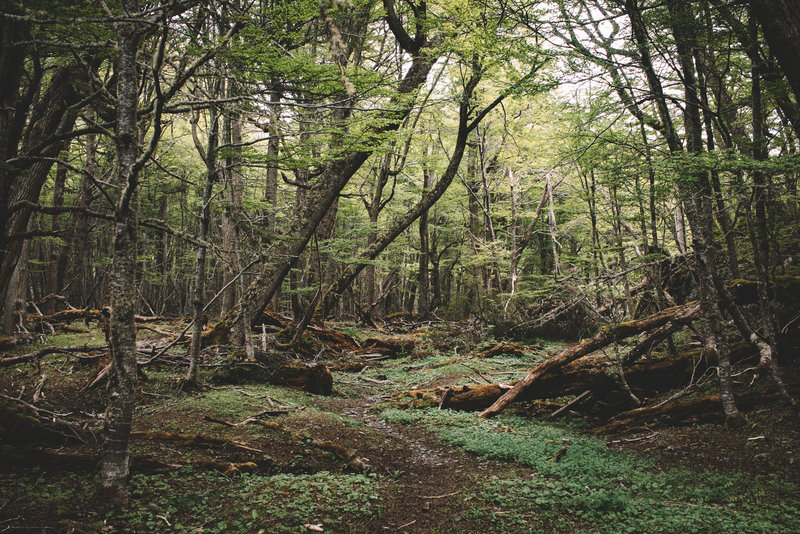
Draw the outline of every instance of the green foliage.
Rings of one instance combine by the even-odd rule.
[[[24,503],[27,510],[56,509],[61,525],[95,531],[112,529],[116,531],[165,531],[186,532],[200,530],[204,532],[256,532],[262,529],[269,532],[296,532],[308,523],[322,523],[326,531],[341,531],[344,524],[356,524],[380,512],[381,506],[378,494],[380,483],[373,477],[362,475],[339,475],[323,472],[310,475],[243,475],[231,478],[218,474],[184,469],[179,471],[153,475],[134,475],[130,482],[130,507],[128,511],[103,515],[76,504],[92,502],[98,481],[94,475],[64,474],[57,477],[46,475],[21,475],[0,478],[0,504],[4,509]]]
[[[509,528],[528,518],[539,521],[565,516],[573,518],[573,529],[590,532],[791,532],[800,528],[800,509],[782,501],[798,490],[797,485],[769,477],[752,478],[738,473],[694,473],[680,468],[660,473],[649,458],[608,449],[604,443],[594,438],[577,435],[563,428],[513,417],[487,421],[473,415],[445,410],[412,411],[405,414],[398,410],[385,410],[382,415],[386,420],[400,424],[422,424],[435,431],[444,440],[481,456],[534,468],[532,477],[503,477],[498,480],[480,481],[476,497],[484,502],[511,510],[511,514],[493,515],[485,508],[480,507],[472,511]],[[557,462],[555,456],[565,448]]]

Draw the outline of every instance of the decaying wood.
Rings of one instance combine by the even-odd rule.
[[[35,323],[39,321],[45,321],[51,323],[69,323],[80,320],[84,320],[88,322],[93,320],[98,321],[102,319],[102,311],[98,309],[82,308],[84,309],[69,309],[45,315],[33,314],[28,314],[26,318],[28,323]]]
[[[480,414],[481,417],[491,417],[498,414],[540,378],[550,372],[612,343],[642,332],[658,328],[675,320],[697,313],[699,309],[699,304],[692,303],[667,309],[645,318],[621,323],[615,326],[607,326],[602,328],[593,338],[586,340],[563,351],[558,355],[543,362],[533,369],[511,389]]]
[[[58,353],[70,353],[83,352],[87,353],[102,350],[106,350],[108,346],[91,346],[84,345],[80,346],[57,347],[53,346],[44,348],[34,352],[22,355],[0,359],[0,367],[13,365],[25,362],[38,360],[46,355]]]
[[[283,358],[274,353],[267,353],[257,350],[255,353],[257,362],[238,362],[232,365],[219,368],[213,379],[216,383],[236,384],[258,382],[264,382],[280,385],[285,385],[315,394],[328,395],[332,393],[333,378],[327,367],[320,363],[308,363],[290,360]]]
[[[724,418],[719,408],[721,401],[719,394],[715,394],[700,398],[649,407],[643,407],[621,413],[604,425],[593,428],[592,432],[596,434],[608,434],[628,430],[646,422],[650,423],[656,419],[673,424],[680,423],[692,424],[706,422],[721,422]],[[761,389],[734,394],[738,408],[747,410],[768,401],[775,401],[781,398],[779,394]],[[794,384],[791,389],[794,394],[800,391],[800,384]]]
[[[444,388],[436,388],[411,390],[394,394],[387,399],[392,406],[411,408],[438,407],[442,402],[443,396],[448,396],[442,408],[461,410],[471,410],[482,409],[488,406],[496,400],[513,386],[502,384],[487,384],[485,385],[467,385]]]
[[[490,358],[504,354],[519,357],[523,357],[526,353],[539,351],[543,348],[539,346],[528,346],[516,343],[506,342],[502,342],[487,350],[475,354],[475,357],[482,358]]]
[[[227,426],[237,426],[240,424],[257,424],[266,428],[289,435],[296,440],[303,443],[332,453],[337,457],[342,460],[350,467],[357,472],[366,472],[370,471],[370,467],[363,459],[356,456],[356,452],[334,442],[323,440],[317,440],[309,437],[302,433],[292,430],[286,428],[282,425],[273,421],[264,421],[257,416],[247,418],[243,423],[232,423],[221,420],[208,418],[208,420]]]
[[[93,471],[97,469],[99,460],[97,455],[89,453],[68,453],[37,449],[20,448],[7,445],[0,445],[0,465],[5,470],[11,470],[30,465],[35,465],[51,471]],[[148,455],[130,455],[130,466],[131,472],[140,473],[157,473],[166,472],[189,466],[198,468],[218,471],[226,475],[232,475],[247,472],[262,472],[272,470],[277,463],[272,459],[265,457],[257,462],[233,462],[199,459],[188,460],[180,459],[167,462]]]
[[[10,336],[0,338],[0,350],[8,350],[14,347],[31,343],[40,339],[40,335],[35,333],[26,332]]]
[[[518,400],[530,400],[579,395],[591,390],[596,400],[602,400],[618,410],[629,406],[629,397],[619,378],[619,362],[604,355],[593,355],[579,359],[561,367],[555,368],[538,379],[534,387],[529,388],[520,395]],[[688,348],[677,354],[637,361],[624,367],[627,382],[633,392],[642,397],[651,397],[659,393],[683,386],[716,364],[715,360],[698,348]],[[452,388],[452,392],[445,407],[462,410],[483,409],[491,405],[513,386],[513,381],[510,385],[491,384],[463,386]],[[445,389],[440,388],[414,390],[398,393],[388,400],[391,404],[402,407],[438,407]],[[731,361],[737,363],[755,355],[752,345],[745,342],[731,344]]]
[[[412,339],[397,337],[388,337],[386,338],[369,338],[363,342],[363,347],[360,352],[364,354],[375,353],[390,357],[396,357],[413,352],[416,343]]]

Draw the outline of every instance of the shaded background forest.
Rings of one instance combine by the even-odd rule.
[[[780,332],[798,321],[796,311],[776,308],[776,280],[796,273],[800,226],[796,152],[799,132],[798,8],[787,1],[581,0],[541,1],[351,2],[182,1],[145,3],[124,2],[6,2],[2,11],[0,149],[0,289],[3,331],[9,335],[46,328],[46,316],[66,310],[111,306],[110,343],[118,370],[136,364],[133,315],[197,317],[192,344],[196,355],[205,324],[215,324],[215,342],[245,343],[245,325],[258,325],[265,309],[293,318],[285,339],[294,343],[309,323],[333,319],[369,323],[399,311],[423,319],[474,320],[493,325],[497,336],[583,338],[597,329],[700,298],[704,320],[699,333],[706,346],[719,351],[724,405],[727,321],[775,355]],[[738,312],[726,291],[737,281],[754,281],[749,310]]]

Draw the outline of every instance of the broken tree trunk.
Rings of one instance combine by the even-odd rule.
[[[484,418],[491,417],[499,413],[539,379],[543,376],[569,363],[615,342],[639,333],[663,326],[672,321],[699,313],[699,304],[695,302],[667,309],[642,319],[623,322],[615,326],[605,326],[592,338],[565,350],[558,355],[543,362],[532,370],[511,389],[480,414]]]

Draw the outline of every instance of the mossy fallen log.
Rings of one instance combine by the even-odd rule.
[[[256,351],[257,362],[232,362],[218,369],[212,380],[217,383],[228,384],[256,383],[263,382],[278,385],[284,385],[311,393],[329,396],[332,392],[333,378],[327,367],[320,363],[311,363],[282,359],[273,354]]]
[[[492,358],[504,354],[519,357],[524,357],[526,353],[535,352],[543,348],[540,346],[529,346],[511,342],[502,342],[484,351],[475,354],[475,357],[480,358]]]
[[[604,434],[615,433],[638,428],[645,424],[651,424],[655,421],[662,423],[674,425],[678,424],[723,423],[726,418],[720,409],[721,401],[718,393],[698,398],[674,402],[658,406],[651,406],[639,408],[620,413],[606,424],[592,428],[591,432],[595,434]],[[770,390],[757,389],[735,394],[737,407],[741,410],[747,411],[765,403],[779,402],[782,398],[778,393]],[[795,384],[789,387],[791,393],[795,394],[800,392],[800,384]]]
[[[489,406],[505,392],[510,389],[511,385],[493,384],[482,384],[478,385],[465,385],[446,388],[441,387],[425,389],[411,390],[397,393],[388,398],[387,402],[394,407],[405,408],[415,408],[438,407],[468,411],[482,409]]]
[[[481,417],[491,417],[498,414],[509,404],[517,399],[526,390],[530,388],[543,377],[568,364],[599,349],[603,348],[616,341],[622,340],[634,335],[661,327],[675,320],[683,320],[687,317],[699,314],[699,304],[694,302],[688,304],[667,309],[645,318],[623,322],[616,325],[602,327],[595,336],[580,343],[566,349],[559,354],[541,363],[531,370],[518,382],[492,405],[481,413]]]
[[[588,390],[592,391],[595,400],[600,400],[618,410],[630,405],[630,396],[623,386],[620,377],[618,363],[601,354],[576,360],[541,377],[533,387],[527,388],[516,400],[524,401],[578,395]],[[698,348],[687,348],[675,356],[669,355],[637,361],[625,367],[625,378],[631,390],[640,398],[651,397],[672,389],[686,386],[693,376],[698,377],[709,368],[715,366],[717,362],[707,356]],[[445,407],[462,410],[483,409],[490,406],[513,386],[513,384],[482,384],[444,388],[440,387],[405,391],[390,397],[389,403],[397,407],[416,408],[440,406],[443,395],[448,395]],[[755,349],[748,343],[738,342],[731,345],[731,361],[737,363],[756,355]]]

